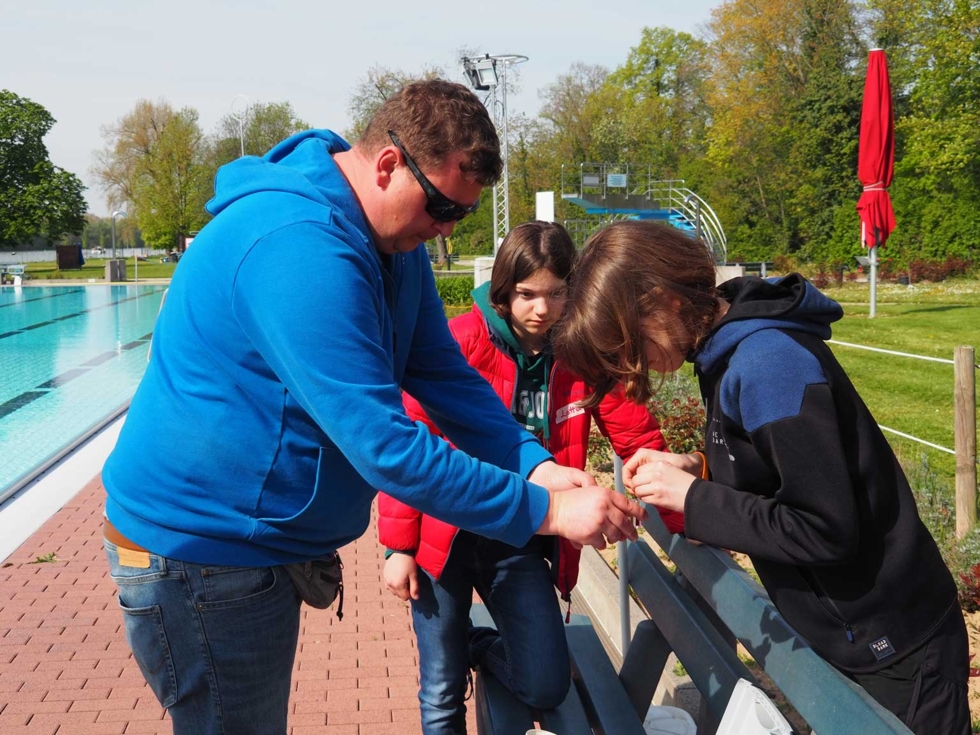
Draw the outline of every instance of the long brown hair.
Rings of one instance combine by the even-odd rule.
[[[490,283],[489,301],[498,315],[505,319],[510,318],[510,293],[514,285],[528,279],[541,268],[546,268],[563,281],[567,281],[575,262],[576,252],[573,242],[564,227],[559,224],[540,221],[532,221],[513,228],[504,239],[496,255]]]
[[[704,244],[675,228],[648,221],[622,221],[607,226],[589,239],[572,274],[570,298],[553,339],[557,356],[595,389],[585,405],[595,406],[617,383],[623,383],[626,396],[637,403],[645,403],[654,393],[650,383],[643,323],[650,319],[666,328],[676,346],[691,350],[696,349],[711,330],[718,306],[714,260]]]

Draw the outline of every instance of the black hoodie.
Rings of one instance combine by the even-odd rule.
[[[869,672],[892,664],[926,640],[956,600],[956,587],[932,537],[919,518],[909,484],[879,427],[824,341],[830,337],[830,324],[843,316],[840,306],[821,294],[799,274],[780,279],[738,278],[720,287],[731,308],[693,358],[707,409],[706,453],[712,480],[695,480],[684,508],[687,537],[749,555],[775,606],[820,655],[846,672]]]

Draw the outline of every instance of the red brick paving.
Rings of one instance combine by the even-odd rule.
[[[101,522],[105,493],[99,478],[94,479],[0,566],[0,732],[4,735],[172,735],[171,722],[150,691],[128,649],[102,545]],[[334,612],[304,608],[294,670],[289,722],[290,735],[419,735],[417,654],[408,605],[387,594],[382,581],[383,556],[373,523],[366,535],[341,551],[345,566],[344,621],[337,621]],[[469,733],[477,732],[471,705],[467,716]],[[30,563],[54,551],[56,562]]]

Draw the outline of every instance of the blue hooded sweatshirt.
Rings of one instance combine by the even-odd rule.
[[[331,131],[312,130],[290,137],[261,158],[244,157],[220,169],[209,211],[216,216],[195,239],[176,271],[154,331],[151,360],[130,407],[118,444],[103,469],[108,518],[126,537],[157,554],[189,562],[259,566],[310,560],[348,543],[366,531],[376,489],[447,522],[521,547],[543,522],[548,505],[547,491],[522,479],[550,455],[516,424],[487,383],[466,363],[449,331],[424,247],[407,254],[379,256],[353,192],[330,155],[350,147]],[[461,452],[405,417],[399,387],[414,395]],[[480,421],[472,421],[472,406],[482,406]]]

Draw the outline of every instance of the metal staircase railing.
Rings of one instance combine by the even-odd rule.
[[[561,180],[561,194],[563,199],[592,205],[607,215],[615,215],[617,209],[627,210],[626,217],[642,217],[636,212],[649,211],[667,212],[667,222],[699,237],[712,251],[717,262],[725,263],[727,259],[727,239],[718,216],[702,197],[686,186],[685,181],[655,179],[651,164],[619,164],[590,162],[573,165],[562,165]],[[595,221],[595,230],[613,220],[603,218]]]

